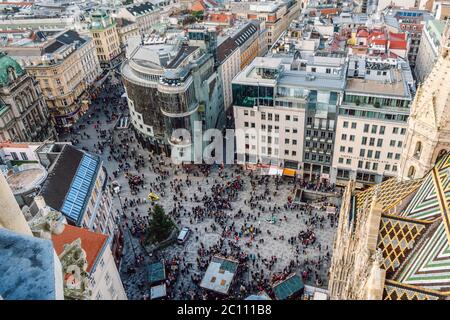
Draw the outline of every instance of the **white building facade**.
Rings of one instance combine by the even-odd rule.
[[[412,98],[413,82],[411,72],[405,63],[400,60],[395,64],[388,63],[381,61],[366,61],[366,65],[353,78],[353,73],[347,80],[344,99],[339,109],[339,114],[337,119],[336,134],[333,163],[333,171],[331,182],[341,185],[346,185],[349,180],[356,180],[357,187],[362,187],[380,182],[387,178],[398,175],[401,154],[405,139],[408,119],[410,112],[410,103]],[[349,70],[350,75],[353,70]]]

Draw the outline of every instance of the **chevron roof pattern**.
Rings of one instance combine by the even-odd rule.
[[[449,207],[450,197],[450,153],[441,159],[429,173],[422,179],[412,181],[402,182],[395,179],[391,179],[369,189],[357,194],[357,206],[363,207],[365,203],[370,203],[375,195],[382,206],[383,212],[380,224],[378,239],[378,248],[382,251],[383,259],[382,267],[386,270],[386,278],[384,292],[384,299],[389,300],[421,300],[450,298],[450,211]]]

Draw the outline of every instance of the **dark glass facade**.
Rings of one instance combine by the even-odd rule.
[[[233,98],[233,104],[237,106],[253,107],[254,106],[274,106],[274,87],[256,86],[237,84],[232,84]]]

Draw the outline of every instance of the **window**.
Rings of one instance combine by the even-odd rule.
[[[354,135],[350,135],[350,141],[355,141],[355,136]]]
[[[362,145],[366,145],[367,143],[367,137],[362,137],[362,142],[361,143]]]
[[[292,151],[291,155],[292,153],[292,156],[296,156],[296,151]]]
[[[373,152],[372,150],[368,150],[367,152],[367,156],[368,158],[372,158]]]
[[[393,130],[392,134],[393,133],[394,134],[398,134],[399,130],[399,128],[398,127],[394,127]]]
[[[286,121],[290,121],[290,115],[286,115],[285,117]]]
[[[370,138],[369,142],[369,146],[374,146],[375,142],[375,138]]]
[[[351,159],[346,159],[346,163],[347,165],[351,165]]]
[[[340,146],[340,150],[341,152],[345,152],[345,146]]]
[[[352,129],[356,129],[357,127],[357,123],[356,122],[352,122],[351,127]]]
[[[390,140],[390,145],[391,147],[395,147],[395,145],[396,141],[394,140]]]
[[[275,121],[278,122],[279,122],[279,115],[277,114],[275,114]]]
[[[381,152],[380,151],[376,151],[375,154],[375,159],[380,159]]]
[[[397,172],[397,166],[395,165],[393,165],[392,170],[393,172]]]
[[[294,122],[298,122],[298,116],[293,116],[293,120]]]
[[[360,157],[364,157],[365,155],[365,149],[361,149],[360,152]]]
[[[370,170],[370,168],[371,162],[366,162],[365,167],[365,169]]]
[[[406,129],[404,128],[402,128],[400,133],[401,135],[405,135],[406,131]]]
[[[378,139],[377,142],[377,147],[382,147],[383,141],[383,139]]]
[[[347,135],[346,134],[342,134],[341,139],[345,141],[347,139]]]
[[[16,152],[11,152],[11,155],[14,160],[19,160]]]
[[[289,150],[285,150],[284,153],[285,155],[289,155]],[[306,155],[305,154],[305,156],[306,156]]]
[[[293,145],[297,145],[297,140],[295,139],[293,139],[292,142]]]
[[[393,153],[392,152],[388,152],[387,157],[388,159],[392,159],[393,157]]]
[[[377,125],[372,125],[372,128],[371,133],[375,134],[377,131]]]
[[[298,132],[297,128],[293,128],[292,133],[296,134]]]
[[[251,128],[255,128],[255,123],[252,122],[251,124]]]
[[[272,113],[268,113],[268,120],[271,121],[273,120],[273,114]]]
[[[413,179],[415,174],[415,170],[414,166],[411,166],[408,171],[408,178]]]
[[[364,161],[360,160],[358,162],[358,168],[363,168],[363,162]]]
[[[397,143],[397,147],[400,148],[402,147],[402,141],[398,141]]]
[[[372,170],[377,170],[378,168],[378,163],[373,163],[372,168]]]
[[[265,112],[261,112],[261,120],[266,120],[266,116]]]
[[[420,157],[422,150],[422,144],[419,140],[418,142],[417,140],[415,148],[414,155],[415,158],[420,159]]]
[[[369,124],[365,124],[364,127],[364,132],[367,133],[369,132]]]
[[[244,116],[248,116],[249,115],[249,111],[248,110],[244,110]]]
[[[24,152],[20,152],[20,153],[22,160],[27,161],[28,159],[27,154]]]
[[[249,125],[249,123],[248,122],[244,122],[244,127],[248,127]]]
[[[344,160],[343,158],[339,158],[338,162],[341,164],[345,161]]]
[[[401,154],[397,153],[395,155],[395,160],[399,160],[400,159],[400,155]]]
[[[289,144],[290,140],[289,139],[285,139],[285,144]]]
[[[391,165],[387,164],[385,166],[385,171],[389,171],[390,170],[390,166]]]
[[[344,121],[343,123],[343,127],[346,128],[348,128],[348,121]]]
[[[353,153],[353,147],[348,147],[348,153]]]
[[[385,126],[380,126],[379,134],[384,135],[385,131]]]

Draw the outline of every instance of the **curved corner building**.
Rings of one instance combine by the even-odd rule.
[[[214,55],[203,46],[197,42],[193,45],[181,42],[169,43],[165,38],[147,38],[146,41],[137,36],[128,42],[127,59],[122,65],[121,72],[130,111],[131,122],[143,144],[150,149],[158,153],[164,152],[169,156],[171,148],[175,146],[184,148],[191,147],[191,139],[172,139],[172,132],[177,129],[185,129],[192,133],[194,121],[201,121],[203,130],[216,127],[222,117],[223,107],[223,98],[220,79],[215,69]]]

